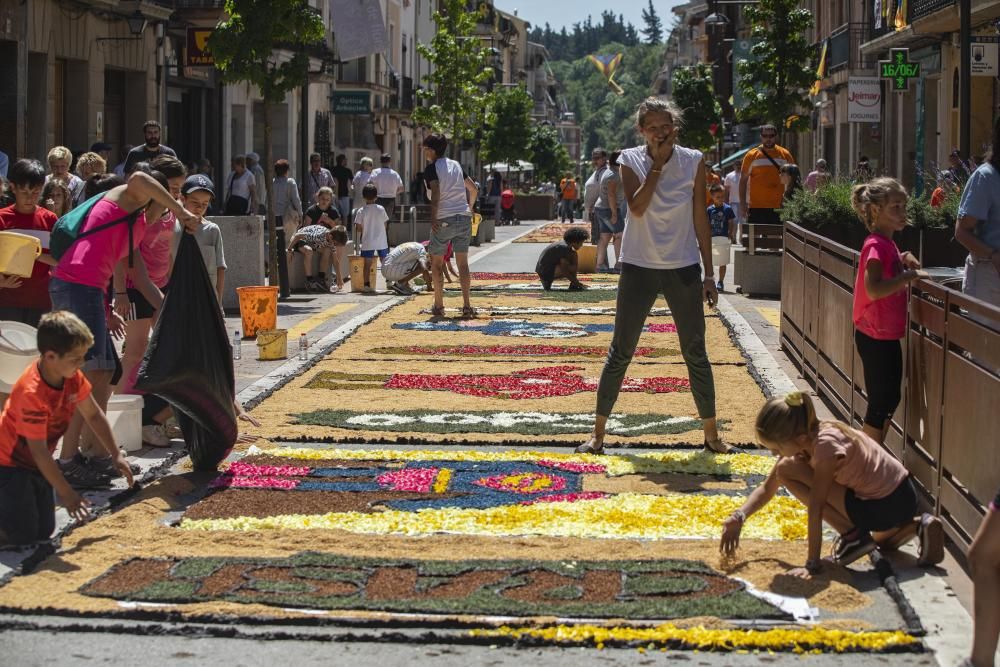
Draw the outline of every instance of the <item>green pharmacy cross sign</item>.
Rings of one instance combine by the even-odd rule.
[[[920,63],[910,63],[909,58],[909,48],[895,48],[890,50],[889,61],[879,61],[880,69],[880,77],[891,81],[893,90],[897,92],[908,92],[910,80],[920,77]]]

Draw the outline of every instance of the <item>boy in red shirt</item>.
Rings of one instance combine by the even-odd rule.
[[[88,517],[90,503],[72,488],[53,459],[57,443],[68,427],[71,418],[77,410],[111,456],[114,467],[126,478],[130,487],[133,483],[132,472],[122,453],[115,444],[110,425],[91,394],[91,385],[80,370],[87,351],[93,343],[93,336],[85,324],[73,314],[64,310],[43,315],[38,326],[37,345],[40,355],[38,361],[29,365],[13,387],[0,418],[0,545],[21,545],[47,540],[55,529],[53,489],[73,519],[82,520]]]
[[[42,189],[45,183],[45,167],[36,160],[21,159],[14,163],[10,171],[9,178],[16,202],[8,207],[0,209],[0,231],[12,231],[33,236],[40,240],[44,255],[35,262],[32,274],[27,280],[14,276],[0,275],[0,320],[16,321],[36,327],[42,314],[52,309],[48,289],[49,266],[44,263],[48,258],[49,234],[58,218],[54,213],[38,205]]]

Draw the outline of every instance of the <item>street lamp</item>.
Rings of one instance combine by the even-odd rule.
[[[132,41],[141,39],[144,32],[148,24],[147,18],[137,8],[133,13],[126,17],[126,21],[131,37],[103,37],[97,38],[96,42],[111,41]]]

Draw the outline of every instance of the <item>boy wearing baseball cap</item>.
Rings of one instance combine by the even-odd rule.
[[[223,301],[224,277],[226,268],[221,231],[217,225],[204,219],[205,215],[215,196],[214,186],[211,180],[204,174],[193,174],[186,179],[181,189],[181,202],[192,213],[202,217],[202,224],[193,234],[197,242],[211,282],[215,291],[221,308]],[[182,229],[177,225],[172,253],[175,255],[180,241]]]

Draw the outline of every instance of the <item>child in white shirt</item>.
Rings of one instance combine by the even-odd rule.
[[[388,216],[384,208],[375,202],[379,191],[373,182],[365,185],[362,191],[366,204],[354,212],[354,223],[361,231],[361,255],[364,259],[365,292],[375,291],[370,283],[370,278],[372,266],[376,252],[383,262],[389,252],[386,226]]]

